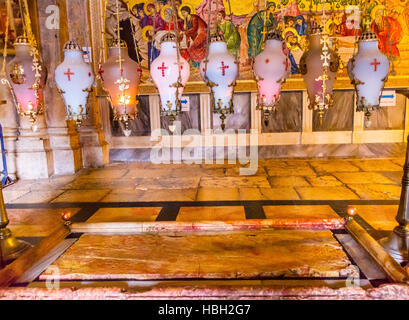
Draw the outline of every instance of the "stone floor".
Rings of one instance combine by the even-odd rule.
[[[12,233],[17,236],[35,244],[61,224],[61,215],[70,211],[73,222],[101,223],[130,222],[140,227],[144,235],[99,235],[75,234],[69,239],[70,243],[48,264],[59,269],[58,278],[68,286],[76,281],[90,281],[97,286],[99,280],[114,281],[115,285],[130,285],[130,281],[172,279],[176,278],[189,279],[269,279],[287,286],[314,286],[319,282],[332,288],[343,287],[350,277],[360,277],[360,287],[374,287],[386,281],[386,276],[360,248],[343,227],[347,205],[354,205],[367,230],[377,239],[394,228],[401,187],[403,158],[371,160],[281,160],[261,161],[255,176],[240,176],[239,166],[226,164],[208,165],[154,165],[147,163],[118,163],[99,169],[85,169],[72,176],[60,176],[34,181],[19,181],[4,189]],[[29,287],[41,287],[46,280],[54,277],[53,268],[49,269],[45,266]]]
[[[283,160],[260,161],[257,173],[253,176],[240,176],[239,165],[203,165],[155,165],[148,163],[126,163],[112,164],[102,169],[84,169],[75,175],[55,177],[33,181],[20,181],[4,190],[4,195],[7,203],[48,203],[71,202],[125,202],[192,201],[308,200],[398,200],[400,195],[400,184],[404,159],[358,160]]]

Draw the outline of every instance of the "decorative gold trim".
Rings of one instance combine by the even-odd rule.
[[[392,89],[405,88],[409,87],[409,76],[390,76],[386,84],[385,89]],[[286,84],[283,84],[282,91],[302,91],[306,90],[305,83],[301,77],[286,79]],[[204,81],[196,81],[194,82],[188,82],[183,93],[208,93],[209,90]],[[235,88],[235,92],[257,92],[257,85],[255,80],[237,80],[237,84]],[[333,90],[355,90],[348,77],[339,77],[334,83]],[[158,94],[156,87],[152,84],[141,84],[139,88],[140,90],[140,95]]]

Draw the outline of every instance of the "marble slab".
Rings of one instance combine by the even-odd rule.
[[[185,131],[189,129],[193,129],[200,130],[200,107],[199,103],[200,99],[198,94],[194,95],[186,95],[186,97],[189,97],[190,103],[190,107],[189,111],[183,112],[177,117],[177,121],[180,121],[181,129],[181,134],[185,133]],[[169,128],[170,123],[168,117],[161,117],[161,127],[166,130],[170,133]]]
[[[351,263],[340,245],[329,231],[309,231],[276,230],[272,231],[218,233],[214,234],[198,233],[123,235],[106,236],[102,235],[84,235],[40,276],[40,280],[53,279],[69,280],[126,279],[138,280],[199,278],[226,279],[281,277],[341,277],[356,276],[356,269]],[[59,267],[59,275],[54,274],[55,267]]]
[[[395,106],[386,107],[382,107],[382,108],[372,113],[371,120],[371,126],[364,130],[399,130],[404,129],[404,124],[406,99],[404,95],[398,93],[396,96],[397,101]]]
[[[351,131],[353,128],[354,99],[354,95],[353,91],[334,91],[334,105],[329,109],[325,112],[322,125],[321,126],[318,112],[314,112],[313,117],[313,131]]]
[[[61,215],[62,217],[63,212],[70,211],[73,217],[80,209],[78,208],[72,208],[70,209],[8,209],[7,212],[10,222],[8,226],[13,233],[14,236],[19,237],[44,237],[50,235],[62,222]]]
[[[377,206],[373,205],[363,205],[361,206],[355,206],[359,215],[376,230],[383,230],[392,231],[398,224],[395,218],[397,214],[398,210],[398,205],[381,205]]]
[[[125,208],[102,208],[97,211],[92,217],[86,221],[90,223],[115,222],[143,222],[147,221],[151,222],[155,221],[157,217],[161,210],[161,207],[143,207],[139,208],[131,207]]]
[[[149,96],[138,96],[139,103],[138,108],[138,118],[134,120],[129,120],[128,128],[132,130],[131,136],[149,136],[151,133],[150,121]],[[113,113],[110,107],[110,114],[111,124],[112,136],[124,136],[123,129],[124,131],[125,127],[123,123],[117,121],[113,121]]]
[[[246,218],[244,207],[238,206],[233,207],[181,207],[177,217],[177,221],[181,221],[185,222],[192,221],[224,221],[245,220]]]
[[[302,124],[301,120],[302,116],[302,92],[282,92],[279,102],[277,106],[276,112],[270,115],[269,120],[267,126],[263,120],[261,124],[262,128],[262,133],[285,132],[300,132],[302,129]]]
[[[345,286],[345,280],[343,285],[335,288],[329,287],[327,283],[315,283],[307,285],[296,280],[297,286],[289,286],[284,284],[268,283],[260,285],[249,283],[225,285],[217,284],[213,286],[207,282],[199,287],[194,283],[184,283],[178,286],[178,283],[153,285],[142,284],[140,288],[134,288],[124,287],[128,282],[112,285],[108,282],[93,283],[83,287],[77,282],[67,282],[72,286],[54,290],[39,287],[21,288],[0,288],[0,300],[119,300],[134,300],[171,299],[193,300],[204,299],[215,299],[238,300],[242,299],[285,300],[400,300],[409,300],[409,286],[405,284],[387,284],[374,288],[370,286],[368,288]],[[362,280],[359,282],[368,283]],[[60,284],[64,286],[65,282]]]
[[[260,160],[279,158],[362,158],[375,158],[400,157],[404,156],[406,145],[402,143],[370,143],[366,144],[345,144],[297,145],[258,146],[258,155]],[[135,149],[110,149],[110,161],[150,161],[151,148],[139,148]],[[227,160],[228,153],[226,147],[225,154]],[[249,154],[249,148],[247,148],[247,154]],[[203,155],[206,149],[202,149]]]
[[[250,99],[251,95],[248,93],[235,93],[233,100],[234,110],[234,114],[227,115],[227,119],[225,121],[226,126],[226,130],[231,129],[237,130],[242,129],[249,131],[251,123],[250,120]],[[220,129],[221,122],[219,114],[213,114],[213,129]]]

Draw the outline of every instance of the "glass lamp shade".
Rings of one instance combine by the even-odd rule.
[[[180,100],[185,86],[190,76],[190,64],[178,53],[174,34],[168,33],[164,38],[161,44],[161,48],[160,55],[152,62],[150,70],[151,76],[160,94],[160,102],[161,114],[164,116],[169,116],[171,121],[174,121],[176,116],[181,112],[181,105]]]
[[[77,125],[80,125],[83,119],[86,119],[87,115],[86,105],[88,96],[95,79],[91,66],[83,60],[83,52],[77,43],[70,41],[64,45],[64,61],[55,69],[55,80],[59,90],[63,97],[66,108],[66,119],[76,121]]]
[[[234,112],[233,105],[233,96],[235,83],[238,76],[238,67],[234,57],[228,52],[226,43],[218,36],[213,36],[209,48],[208,56],[201,62],[200,69],[202,77],[210,88],[212,98],[211,102],[215,113],[219,114],[222,121],[221,127],[224,131],[225,126],[224,122],[226,118],[226,114],[230,114]]]
[[[283,44],[281,37],[277,32],[269,34],[265,44],[264,50],[260,54],[255,57],[253,68],[258,87],[258,94],[257,109],[264,111],[265,120],[267,123],[270,113],[275,109],[279,99],[282,85],[286,80],[289,75],[290,67],[290,63],[287,55],[283,51]]]
[[[104,89],[108,92],[112,105],[115,121],[124,121],[127,125],[128,119],[135,119],[137,116],[137,103],[138,105],[137,96],[139,91],[140,75],[140,67],[137,62],[136,62],[129,57],[127,47],[125,43],[126,42],[114,40],[108,49],[108,59],[101,67],[99,72]],[[120,57],[122,61],[122,71],[120,65]]]
[[[309,101],[309,108],[312,110],[317,110],[320,116],[321,123],[325,110],[333,106],[333,85],[336,78],[336,74],[339,68],[339,56],[329,48],[328,51],[328,66],[324,66],[324,56],[323,47],[321,43],[321,35],[320,28],[316,27],[313,31],[309,39],[309,50],[304,53],[300,61],[300,71],[303,76],[307,89]],[[324,73],[324,68],[326,68],[327,74],[327,78],[325,82],[325,93],[324,90],[322,77]]]
[[[366,118],[365,124],[368,128],[371,124],[370,117],[373,110],[380,108],[380,101],[383,89],[389,72],[390,64],[388,58],[378,50],[378,40],[375,33],[367,31],[360,36],[358,44],[358,51],[356,55],[352,57],[348,64],[348,72],[352,83],[355,87],[357,94],[357,111],[364,111]]]
[[[29,43],[27,37],[17,37],[15,44],[16,56],[7,64],[6,69],[8,80],[10,83],[17,101],[17,108],[19,115],[29,117],[32,124],[32,129],[35,130],[36,126],[34,125],[38,115],[43,114],[43,89],[45,85],[47,74],[46,69],[39,59],[37,49],[32,47]]]

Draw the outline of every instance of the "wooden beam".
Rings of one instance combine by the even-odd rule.
[[[394,260],[376,240],[369,235],[370,234],[353,219],[346,223],[346,229],[353,237],[370,255],[376,262],[384,271],[387,275],[393,282],[402,283],[408,283],[408,276],[404,269],[400,265],[399,263]]]
[[[52,250],[56,246],[66,238],[71,232],[69,227],[62,225],[55,230],[51,235],[45,238],[37,245],[29,249],[24,253],[17,259],[0,271],[0,287],[7,287],[11,285],[17,281],[22,275],[36,264]]]

